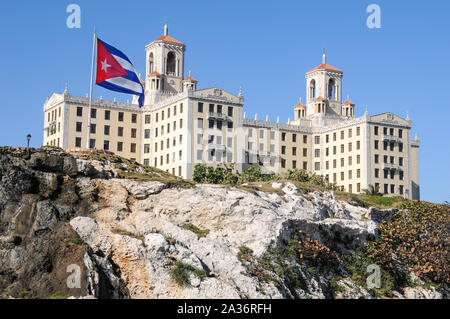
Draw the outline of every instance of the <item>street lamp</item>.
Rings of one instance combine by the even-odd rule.
[[[32,137],[31,134],[28,134],[27,137],[27,147],[29,147],[31,138]]]

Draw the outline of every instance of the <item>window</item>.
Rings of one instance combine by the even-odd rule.
[[[161,120],[164,121],[164,111],[161,111]]]
[[[91,134],[95,134],[96,132],[96,124],[91,124],[90,128],[90,132]]]
[[[345,149],[343,144],[341,144],[341,153],[344,153]]]
[[[380,127],[376,126],[374,128],[374,135],[378,135],[378,132],[379,128]]]
[[[384,155],[386,156],[383,156],[383,163],[388,163],[388,156]]]
[[[333,133],[333,141],[336,141],[337,139],[337,133]]]
[[[90,139],[89,146],[91,149],[95,148],[96,140],[94,139]]]
[[[132,153],[136,153],[136,144],[135,143],[131,143],[130,148],[130,152]]]
[[[174,116],[178,115],[177,114],[177,107],[175,104],[174,109]]]
[[[357,131],[356,135],[359,136],[360,136],[360,127],[357,127]],[[359,191],[358,190],[358,192],[359,192]]]
[[[198,111],[199,113],[203,113],[203,103],[198,103]]]
[[[377,140],[375,141],[374,142],[374,147],[377,151],[379,148],[379,141]]]
[[[348,137],[351,138],[352,136],[352,129],[349,129],[348,132]]]
[[[390,128],[390,136],[393,136],[394,134],[394,129],[392,128]]]
[[[360,178],[361,176],[361,170],[359,169],[357,169],[357,178]]]
[[[320,162],[315,162],[315,169],[316,171],[320,170]]]
[[[91,118],[96,118],[97,114],[97,109],[92,109],[91,112]]]
[[[197,134],[197,144],[202,144],[203,140],[203,134]]]
[[[82,123],[81,122],[77,122],[76,125],[76,132],[82,132]]]
[[[292,142],[296,142],[296,140],[297,134],[292,134]]]
[[[326,138],[326,143],[329,143],[329,136],[327,133]]]
[[[329,161],[326,161],[326,170],[330,169],[329,168]]]
[[[360,150],[360,141],[357,141],[357,144],[356,149],[359,150]]]
[[[260,131],[260,138],[263,139],[264,137],[264,131],[262,128]]]
[[[333,161],[333,168],[337,168],[337,161],[335,158]]]
[[[386,135],[387,135],[387,129],[385,126],[383,129],[383,134]]]
[[[342,182],[345,178],[345,173],[343,172],[341,172],[341,180]]]
[[[403,136],[403,130],[401,129],[399,129],[399,138],[402,138]]]
[[[144,133],[144,137],[145,139],[149,139],[150,137],[150,129],[145,129]]]
[[[285,159],[281,159],[281,167],[284,168],[286,167],[286,160]]]
[[[209,104],[209,111],[210,113],[214,113],[214,104]]]
[[[398,144],[399,148],[399,152],[403,152],[403,143],[400,143]]]
[[[233,122],[228,121],[227,124],[228,129],[233,129]]]
[[[202,160],[203,156],[203,151],[201,150],[197,150],[197,160],[200,161]]]
[[[275,138],[275,133],[276,132],[272,131],[271,130],[270,135],[271,140],[274,140]]]
[[[107,140],[104,141],[104,145],[103,149],[105,150],[109,150],[109,141]]]
[[[110,135],[110,126],[109,125],[105,125],[104,128],[104,135]]]
[[[218,114],[222,114],[222,105],[218,105],[217,108],[217,112]]]
[[[379,168],[375,169],[375,178],[379,178],[379,169],[377,169]]]
[[[344,158],[341,158],[341,167],[344,167],[345,163],[345,162]]]
[[[214,128],[214,120],[209,120],[209,127],[210,129]]]
[[[308,149],[307,148],[303,148],[303,157],[307,157]]]
[[[123,127],[118,127],[118,135],[119,137],[123,137]]]
[[[403,166],[403,157],[399,157],[399,166]]]
[[[297,165],[297,161],[295,160],[293,160],[292,163],[292,168],[295,169],[296,169]]]
[[[399,171],[399,180],[403,180],[404,174],[404,172],[403,171]]]
[[[167,126],[167,133],[170,133],[170,123],[168,123]]]
[[[80,148],[81,146],[81,138],[79,137],[78,136],[75,140],[75,147]]]
[[[383,149],[386,151],[388,148],[388,142],[384,141],[383,144]]]
[[[391,142],[390,145],[390,151],[394,151],[395,144],[393,143],[395,142]]]
[[[118,120],[119,122],[123,122],[124,120],[124,113],[123,112],[119,112],[118,115]]]
[[[329,156],[329,148],[326,148],[326,156]]]
[[[336,155],[337,153],[337,147],[335,146],[333,146],[333,155]]]
[[[137,114],[132,114],[132,123],[137,123]]]
[[[227,147],[230,147],[230,149],[233,145],[233,138],[229,137],[228,139],[227,137]]]
[[[81,107],[77,107],[77,116],[79,117],[83,116],[82,115],[83,108]]]
[[[348,165],[351,166],[352,164],[352,158],[350,155],[348,158]]]
[[[156,113],[155,122],[158,122],[159,118],[159,113]]]
[[[149,115],[145,115],[145,124],[150,124],[151,120],[151,116]]]
[[[284,155],[286,154],[286,146],[282,146],[281,150],[281,154]]]
[[[400,185],[399,187],[399,191],[400,195],[403,195],[404,191],[403,189],[403,185]]]
[[[320,136],[315,136],[315,142],[316,146],[318,144],[320,144]]]
[[[349,143],[348,146],[348,151],[351,152],[352,150],[352,143]]]
[[[387,179],[388,178],[388,174],[389,174],[388,170],[384,169],[386,170],[383,170],[384,175],[384,179]]]
[[[282,139],[281,137],[282,141],[286,141],[286,133],[284,132],[282,132],[282,137],[281,135]]]
[[[320,149],[315,149],[315,157],[318,158],[320,157]]]
[[[146,154],[150,153],[150,144],[144,144],[144,153]]]
[[[395,185],[390,184],[392,185],[390,185],[390,190],[391,194],[394,194],[395,192]]]
[[[180,106],[180,113],[183,113],[183,103],[181,103]],[[180,175],[181,175],[181,174],[180,173]]]
[[[341,138],[340,136],[341,140],[344,139],[344,131],[341,131]]]
[[[117,150],[118,152],[122,152],[123,150],[123,142],[118,142],[117,145]]]
[[[169,107],[167,110],[167,118],[170,118],[171,112],[170,113],[171,109]]]
[[[303,143],[306,144],[307,144],[307,135],[303,135]]]
[[[374,157],[374,161],[377,165],[379,162],[379,156],[377,153]]]
[[[388,194],[388,184],[384,184],[384,194]]]
[[[197,125],[199,129],[203,129],[203,119],[202,118],[198,118],[198,125]]]
[[[228,107],[228,116],[233,117],[233,107]]]
[[[294,147],[292,149],[292,155],[295,156],[297,155],[297,149],[298,148]]]
[[[360,155],[357,155],[357,164],[360,164]]]
[[[222,123],[223,122],[219,121],[217,123],[217,128],[218,130],[222,130]]]
[[[105,110],[105,120],[110,120],[110,111],[109,110]]]

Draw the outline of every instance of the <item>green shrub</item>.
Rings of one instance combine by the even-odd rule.
[[[203,270],[188,264],[186,264],[180,261],[176,261],[175,264],[170,271],[170,275],[173,280],[180,286],[182,287],[190,284],[189,280],[189,276],[191,272],[192,273],[199,278],[201,282],[206,276],[206,272]]]
[[[70,296],[64,295],[63,294],[63,293],[59,291],[55,293],[47,298],[48,299],[68,299],[69,297]]]
[[[65,240],[66,243],[71,243],[77,245],[83,245],[85,243],[82,239],[78,238],[70,238]]]
[[[183,226],[184,229],[192,232],[196,234],[199,238],[206,237],[209,233],[211,231],[207,230],[203,230],[199,228],[192,224],[187,224]]]
[[[242,262],[250,260],[253,254],[253,251],[249,248],[245,246],[240,246],[239,249],[239,251],[237,255],[238,260]]]

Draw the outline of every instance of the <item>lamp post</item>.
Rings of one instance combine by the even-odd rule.
[[[29,148],[31,137],[32,137],[31,134],[28,134],[27,137],[27,147]]]

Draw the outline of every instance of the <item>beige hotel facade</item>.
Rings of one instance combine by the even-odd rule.
[[[344,102],[342,96],[343,72],[327,64],[325,54],[320,65],[306,73],[306,100],[294,106],[294,118],[287,123],[271,122],[267,119],[248,118],[243,110],[245,100],[241,91],[236,95],[218,87],[197,89],[197,81],[190,75],[185,79],[184,60],[186,45],[170,36],[165,25],[164,35],[146,46],[145,104],[140,110],[135,96],[130,104],[93,98],[91,113],[91,127],[88,128],[89,99],[71,95],[67,89],[61,94],[55,93],[44,103],[44,144],[68,149],[85,148],[90,130],[91,148],[103,149],[188,179],[192,177],[195,165],[199,163],[214,165],[220,163],[235,164],[238,171],[246,170],[251,166],[258,165],[267,173],[281,173],[291,169],[305,169],[316,174],[326,176],[330,182],[335,183],[347,192],[360,193],[371,185],[379,186],[382,193],[420,200],[419,159],[420,140],[411,136],[412,121],[409,117],[403,118],[390,112],[370,116],[367,109],[362,117],[355,118],[355,105],[348,98]]]

